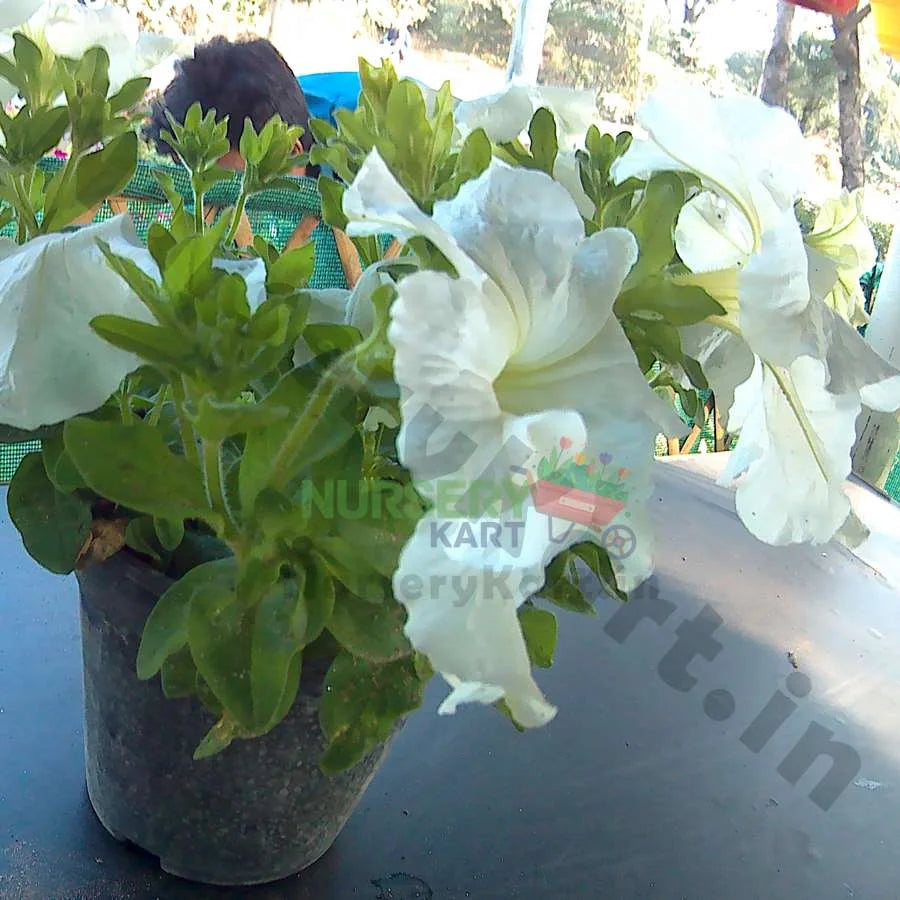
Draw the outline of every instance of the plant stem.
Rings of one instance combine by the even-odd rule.
[[[185,402],[186,392],[183,384],[176,380],[171,383],[171,387],[176,409],[185,457],[200,467],[199,455],[193,430],[187,419],[185,411]]]
[[[365,345],[360,345],[352,351],[338,358],[326,371],[309,396],[305,407],[284,439],[273,459],[269,482],[276,490],[284,490],[293,475],[292,463],[309,439],[318,421],[324,414],[338,391],[342,387],[362,388],[366,382],[366,377],[357,369],[358,351]]]
[[[243,187],[234,210],[232,221],[227,233],[225,241],[226,246],[229,246],[234,240],[240,225],[241,220],[249,194]]]
[[[203,234],[205,229],[204,208],[203,204],[204,194],[197,190],[196,183],[192,178],[192,183],[194,198],[194,213],[195,229],[198,234]]]
[[[148,424],[152,427],[156,427],[160,419],[162,408],[169,396],[171,387],[167,385],[159,391],[155,400],[154,405],[147,419]]]
[[[23,234],[26,239],[34,236],[39,230],[39,226],[26,191],[19,175],[15,175],[11,178],[18,203],[18,221],[19,235]]]
[[[202,440],[203,452],[201,457],[203,478],[209,504],[211,509],[218,513],[232,525],[236,525],[234,516],[228,504],[224,488],[222,468],[221,450],[222,442]]]

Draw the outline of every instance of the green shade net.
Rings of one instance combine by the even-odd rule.
[[[310,215],[321,216],[320,198],[315,180],[307,178],[292,178],[298,190],[270,190],[251,197],[247,202],[246,211],[253,232],[282,250],[304,217]],[[189,175],[182,167],[141,161],[133,178],[123,193],[140,240],[146,241],[147,232],[154,222],[169,223],[171,210],[154,175],[157,171],[169,176],[188,207],[193,203]],[[309,286],[314,289],[346,288],[347,284],[332,230],[321,221],[311,235],[315,248],[315,270]],[[14,445],[0,445],[0,483],[8,482],[25,454],[40,449],[38,442]],[[205,195],[205,203],[225,209],[236,204],[242,178],[236,173],[232,179],[219,183]],[[900,501],[900,450],[886,485],[887,493],[895,500]],[[714,448],[714,423],[709,419],[690,452],[698,453],[702,443],[711,452]],[[64,166],[64,161],[51,157],[42,161],[41,168],[49,175]],[[103,221],[116,215],[107,201],[98,211],[94,221]],[[666,454],[665,440],[657,441],[657,453]],[[685,421],[690,421],[676,400],[676,410]],[[0,233],[11,236],[16,226],[10,225]],[[701,402],[705,402],[710,392],[700,392]],[[386,247],[391,238],[384,236],[381,248]]]

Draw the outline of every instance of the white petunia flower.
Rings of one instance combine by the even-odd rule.
[[[522,85],[510,83],[499,93],[460,102],[455,109],[455,121],[463,138],[478,128],[484,129],[490,139],[496,143],[507,143],[524,136],[527,143],[527,130],[534,113],[541,107],[549,108],[556,122],[558,143],[562,151],[573,151],[583,144],[586,132],[597,116],[595,92],[562,87]]]
[[[129,258],[151,277],[159,278],[158,270],[148,251],[140,243],[127,216],[120,216],[73,232],[41,236],[20,246],[6,239],[0,245],[0,422],[29,430],[99,408],[118,387],[123,377],[141,364],[140,358],[106,343],[88,324],[97,315],[114,314],[152,323],[152,315],[124,281],[110,269],[95,241],[107,241],[114,253]]]
[[[691,172],[700,178],[703,190],[683,207],[675,231],[676,250],[691,274],[674,276],[676,283],[700,285],[724,306],[726,314],[682,331],[685,350],[704,364],[711,387],[722,403],[730,428],[741,430],[739,445],[721,478],[726,482],[739,478],[736,502],[742,521],[755,536],[771,544],[827,541],[840,532],[851,512],[841,488],[849,472],[855,420],[864,404],[879,411],[900,409],[900,372],[880,358],[836,310],[840,302],[825,303],[830,288],[838,290],[836,265],[829,275],[826,253],[848,268],[868,261],[853,217],[829,208],[817,222],[821,242],[810,253],[792,207],[812,171],[798,124],[784,112],[752,97],[713,99],[702,91],[681,87],[677,92],[658,93],[639,110],[638,119],[650,138],[636,141],[611,169],[615,182],[663,171]]]
[[[875,265],[877,252],[872,235],[866,224],[863,208],[863,196],[861,191],[848,192],[844,190],[839,197],[825,202],[819,210],[812,230],[805,238],[811,275],[815,270],[826,277],[822,286],[815,286],[811,277],[811,288],[814,295],[822,299],[853,326],[864,326],[869,319],[865,311],[865,300],[860,283],[861,276]]]
[[[70,232],[45,235],[19,245],[8,239],[0,240],[0,423],[30,430],[98,409],[117,389],[125,376],[141,365],[143,360],[104,341],[89,324],[98,315],[116,315],[150,323],[156,320],[124,280],[111,269],[96,242],[107,242],[113,254],[127,258],[159,284],[162,279],[154,259],[135,234],[130,217],[123,215]],[[240,275],[246,283],[248,303],[254,311],[265,298],[265,266],[262,260],[216,260],[213,267]]]
[[[432,218],[420,212],[373,150],[343,199],[349,235],[389,232],[404,240],[417,234],[428,239],[456,269],[457,279],[436,271],[420,271],[399,282],[388,336],[395,350],[394,372],[401,389],[400,457],[419,489],[437,504],[406,547],[393,583],[409,614],[406,631],[414,646],[429,655],[454,688],[446,710],[465,700],[495,698],[501,690],[522,725],[540,725],[552,714],[532,680],[514,610],[541,586],[532,579],[566,545],[599,538],[598,532],[577,524],[555,545],[547,526],[553,522],[536,510],[530,495],[518,503],[495,503],[514,466],[533,469],[565,440],[571,449],[614,454],[618,465],[629,472],[629,502],[618,519],[636,532],[636,552],[615,563],[620,584],[627,589],[642,581],[651,569],[651,537],[641,510],[652,489],[650,473],[655,434],[680,425],[672,410],[650,390],[611,307],[637,257],[637,242],[627,229],[609,229],[585,239],[582,219],[566,190],[543,173],[512,168],[495,159],[481,177],[464,185],[455,199],[435,204]],[[438,572],[464,579],[500,571],[512,566],[510,594],[501,602],[477,589],[461,614],[446,589],[427,591],[414,598],[404,591],[404,580]],[[467,536],[488,521],[508,538],[452,548],[432,544],[429,528],[440,525]],[[440,497],[453,488],[460,504],[450,510]],[[521,541],[508,542],[521,525]]]
[[[15,23],[21,31],[33,40],[43,49],[48,49],[58,56],[79,60],[90,48],[104,47],[110,59],[109,71],[110,89],[115,92],[130,79],[142,76],[176,52],[179,44],[166,36],[141,34],[137,21],[126,9],[112,4],[96,8],[62,0],[46,0],[37,4],[17,4],[32,10],[28,17]]]

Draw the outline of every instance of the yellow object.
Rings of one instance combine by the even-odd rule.
[[[894,58],[900,60],[900,0],[871,0],[871,4],[875,21],[877,39],[883,51]]]

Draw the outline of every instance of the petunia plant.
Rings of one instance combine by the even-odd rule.
[[[258,237],[250,248],[235,246],[236,226],[248,195],[289,185],[297,132],[275,119],[257,134],[248,122],[240,147],[247,164],[238,206],[210,225],[202,214],[203,195],[219,179],[224,129],[214,112],[191,111],[167,136],[191,177],[192,205],[160,179],[174,210],[171,225],[153,224],[144,247],[124,216],[73,231],[39,214],[51,201],[32,188],[45,142],[0,172],[12,178],[6,198],[17,239],[0,246],[0,314],[4,323],[0,412],[9,440],[40,436],[43,449],[24,458],[8,490],[10,513],[30,554],[52,572],[67,573],[127,551],[172,578],[149,614],[136,664],[138,678],[159,680],[167,697],[198,697],[218,718],[195,755],[209,755],[275,728],[294,703],[305,661],[330,660],[320,711],[326,772],[346,769],[384,739],[419,704],[434,672],[450,686],[439,712],[473,702],[493,704],[519,728],[543,726],[557,714],[533,675],[553,661],[557,623],[550,607],[592,613],[579,576],[585,565],[621,600],[653,571],[653,537],[649,514],[655,438],[684,428],[671,400],[712,386],[741,436],[730,474],[740,474],[737,510],[752,533],[773,543],[828,541],[853,521],[842,493],[855,421],[864,403],[880,410],[900,408],[900,373],[874,355],[843,315],[854,307],[843,274],[858,263],[839,236],[844,207],[823,215],[805,240],[792,207],[802,178],[795,123],[757,102],[694,97],[654,98],[640,113],[647,141],[587,128],[581,148],[571,149],[548,105],[505,103],[502,133],[492,135],[490,101],[473,110],[453,104],[448,85],[430,97],[390,68],[361,65],[363,91],[358,111],[338,113],[338,128],[316,121],[312,161],[331,168],[319,181],[326,219],[356,242],[363,276],[347,290],[310,290],[313,245],[281,251]],[[569,521],[561,536],[528,487],[546,477],[562,487],[605,495],[625,544],[608,545],[592,517]],[[106,80],[80,77],[85,61],[59,69],[79,87],[66,93],[65,125],[77,134],[100,108],[100,153],[119,139]],[[42,73],[18,57],[7,75],[36,80],[44,98],[54,96]],[[85,199],[111,189],[98,176],[81,181]],[[30,134],[24,109],[7,126]]]

